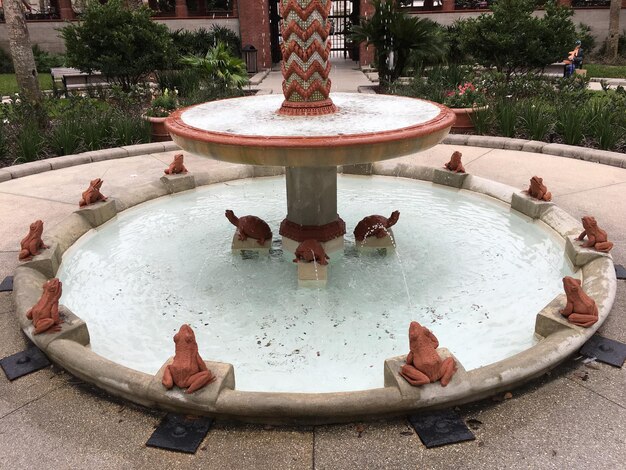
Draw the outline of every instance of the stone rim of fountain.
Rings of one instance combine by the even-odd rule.
[[[439,114],[427,121],[386,130],[357,133],[347,133],[332,135],[287,135],[265,136],[201,129],[185,123],[182,116],[185,112],[210,103],[205,103],[175,110],[167,119],[166,126],[174,141],[182,148],[198,155],[209,155],[214,159],[235,163],[275,166],[303,167],[336,166],[351,164],[368,163],[397,157],[429,148],[442,140],[448,133],[456,118],[450,109],[438,103],[410,98],[380,95],[334,94],[354,96],[369,100],[405,99],[409,101],[426,103],[439,109]],[[245,105],[256,97],[242,97],[225,100],[216,103],[230,102]],[[305,119],[305,117],[284,117],[288,122],[294,119]],[[260,95],[258,99],[267,99],[269,95]],[[268,149],[277,149],[270,153]]]
[[[111,393],[139,404],[185,413],[207,414],[254,422],[316,424],[396,415],[471,402],[502,391],[509,390],[550,370],[572,354],[594,334],[609,314],[615,297],[616,279],[611,256],[582,248],[574,240],[581,229],[578,221],[552,203],[534,201],[517,189],[472,175],[458,175],[429,167],[407,166],[373,173],[388,176],[398,176],[429,181],[482,194],[511,205],[512,209],[542,222],[566,240],[565,252],[574,265],[582,269],[584,290],[597,302],[600,320],[590,328],[581,328],[568,323],[558,312],[564,303],[564,294],[559,295],[538,313],[534,332],[543,338],[538,344],[507,359],[466,372],[459,363],[459,371],[448,386],[443,389],[438,382],[415,388],[410,386],[397,374],[405,355],[387,359],[384,365],[385,387],[356,392],[314,393],[245,392],[236,390],[233,365],[206,361],[218,378],[214,384],[190,396],[177,388],[167,392],[161,384],[162,370],[155,376],[132,370],[103,358],[90,350],[87,324],[65,308],[65,321],[61,332],[34,336],[31,322],[24,315],[39,298],[43,282],[54,276],[64,252],[85,233],[115,216],[117,212],[147,201],[181,191],[193,189],[196,185],[192,175],[165,177],[161,187],[149,184],[111,200],[76,211],[48,233],[46,239],[52,247],[15,270],[14,297],[19,322],[26,335],[54,361],[74,375]],[[239,169],[226,169],[219,175],[212,175],[210,183],[255,176],[254,170],[250,166],[245,177]],[[451,354],[441,347],[438,352],[444,357]]]

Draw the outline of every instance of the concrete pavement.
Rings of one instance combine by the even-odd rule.
[[[54,366],[19,379],[11,383],[0,373],[0,468],[123,468],[330,469],[381,468],[407,469],[438,468],[621,468],[626,458],[626,371],[597,363],[585,365],[575,357],[538,380],[513,391],[510,400],[501,396],[457,409],[462,417],[470,422],[477,440],[435,449],[425,449],[404,418],[362,423],[308,427],[279,427],[237,424],[218,420],[194,456],[143,447],[164,412],[145,409],[111,397],[84,384]],[[554,202],[577,218],[592,213],[616,244],[612,253],[616,264],[626,264],[626,169],[562,157],[518,151],[441,144],[423,153],[381,163],[387,166],[413,164],[441,167],[455,149],[462,151],[467,172],[520,188],[526,187],[531,175],[541,175],[553,194]],[[98,162],[49,171],[0,183],[0,280],[14,271],[20,241],[32,221],[41,217],[49,229],[76,209],[78,199],[90,178],[104,178],[103,194],[114,197],[128,187],[157,179],[175,151],[167,151]],[[13,313],[14,309],[10,293],[0,293],[0,358],[22,350],[26,344]],[[599,331],[606,336],[626,343],[626,291],[623,281],[619,281],[613,313]],[[334,81],[337,91],[354,91],[364,76],[359,72],[336,67]],[[225,164],[186,154],[185,162],[190,171],[209,179],[212,170]],[[273,71],[260,86],[268,89],[272,79],[280,85]]]

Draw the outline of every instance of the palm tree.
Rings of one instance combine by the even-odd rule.
[[[376,48],[377,65],[381,84],[393,83],[403,72],[411,55],[414,61],[431,61],[435,59],[442,59],[445,53],[445,47],[439,27],[436,23],[430,20],[408,15],[398,10],[393,0],[373,0],[376,11],[370,20],[362,19],[360,25],[353,26],[351,36],[353,42],[365,42],[372,45]]]
[[[245,64],[243,60],[231,55],[225,43],[218,41],[216,45],[208,50],[205,57],[191,56],[182,57],[182,62],[199,70],[209,79],[227,88],[236,88],[241,89],[248,81],[248,76]]]

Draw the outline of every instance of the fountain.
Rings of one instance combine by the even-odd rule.
[[[166,122],[174,141],[188,152],[227,162],[266,167],[285,167],[286,206],[276,187],[283,182],[275,178],[237,182],[184,192],[195,187],[194,172],[164,175],[161,186],[150,185],[107,200],[99,191],[103,181],[92,180],[78,212],[55,228],[49,249],[23,264],[15,274],[16,310],[26,335],[72,374],[137,403],[188,413],[213,414],[254,421],[320,423],[389,415],[471,401],[515,386],[552,368],[583,344],[608,315],[615,293],[615,278],[606,234],[588,219],[581,235],[579,225],[549,201],[463,173],[459,154],[451,160],[450,169],[394,168],[387,176],[412,178],[390,181],[368,176],[368,212],[402,215],[363,217],[363,179],[337,175],[337,167],[381,161],[427,149],[441,141],[454,122],[454,114],[443,106],[406,97],[330,93],[326,15],[331,2],[283,0],[284,97],[256,96],[202,104],[177,111]],[[498,356],[476,359],[456,353],[464,346],[473,351],[492,323],[498,326],[493,342],[505,347],[520,340],[508,328],[522,323],[526,343]],[[289,279],[293,256],[299,268],[307,263],[314,268],[308,280],[319,280],[328,260],[334,270],[324,289],[300,289]],[[223,210],[249,248],[262,244],[268,255],[251,259],[231,255]],[[398,246],[390,257],[357,250],[358,243],[371,244],[381,234]],[[236,216],[244,202],[239,193],[257,195],[245,210],[262,215],[267,223],[254,216]],[[105,356],[98,341],[103,331],[120,357]],[[253,175],[252,170],[236,170],[212,181],[224,181]],[[42,285],[57,304],[61,290],[57,275],[63,282],[62,306],[56,308],[41,296]],[[478,289],[495,291],[489,309],[482,306]],[[355,204],[342,206],[347,223],[338,214],[338,192]],[[354,243],[349,236],[343,253],[346,225],[355,226]],[[34,306],[42,311],[34,325],[27,316]],[[248,230],[261,228],[262,238],[247,240]],[[282,241],[272,240],[271,227],[280,226]],[[567,296],[552,288],[563,278]],[[167,169],[185,169],[180,157]],[[222,229],[216,223],[218,211],[208,205],[218,203]],[[531,298],[541,303],[527,307],[521,300]],[[185,243],[179,240],[192,228],[196,230]],[[110,263],[124,266],[116,277]],[[155,358],[148,366],[141,349]],[[293,304],[280,304],[284,296],[291,296]],[[405,330],[410,323],[409,355]],[[228,351],[239,351],[240,357],[227,356]],[[126,210],[152,198],[156,201]],[[125,296],[130,302],[114,303]]]

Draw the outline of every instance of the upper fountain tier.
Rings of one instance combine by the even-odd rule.
[[[189,152],[227,162],[267,166],[311,167],[334,166],[375,162],[425,150],[439,143],[448,133],[455,120],[454,113],[443,105],[406,97],[350,93],[332,93],[332,99],[338,109],[336,113],[318,116],[285,116],[276,112],[283,100],[282,95],[265,95],[209,102],[176,111],[166,121],[167,128],[175,142]]]

